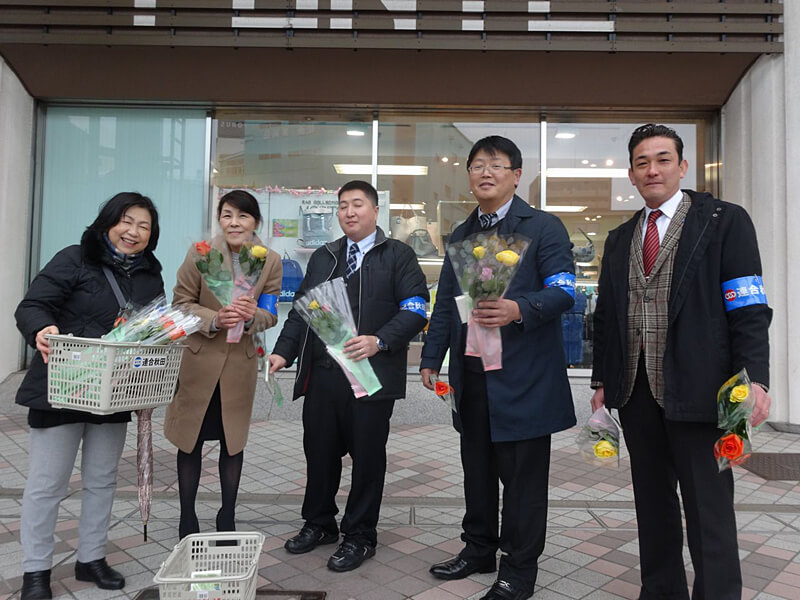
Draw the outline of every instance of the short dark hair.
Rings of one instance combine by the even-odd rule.
[[[466,167],[468,169],[477,153],[483,151],[493,156],[500,152],[506,154],[510,160],[512,169],[517,169],[522,167],[522,156],[520,150],[513,141],[501,136],[489,136],[481,139],[476,142],[471,149],[467,160]]]
[[[224,205],[228,204],[238,209],[239,211],[247,213],[254,217],[260,226],[262,219],[259,204],[254,196],[248,192],[243,190],[234,190],[227,193],[220,198],[217,208],[217,219],[219,219]]]
[[[640,143],[646,139],[654,137],[665,137],[673,140],[678,156],[679,161],[683,161],[683,141],[674,129],[660,124],[649,123],[641,126],[635,129],[632,134],[628,144],[629,160],[630,166],[633,166],[633,151]]]
[[[99,239],[113,227],[119,223],[128,209],[132,207],[143,207],[149,212],[151,219],[151,226],[150,237],[146,249],[153,252],[157,245],[160,232],[158,214],[156,207],[150,198],[137,192],[123,192],[115,195],[102,205],[96,218],[87,228],[87,232],[93,232]]]
[[[378,194],[376,189],[368,182],[360,180],[352,180],[343,185],[338,192],[338,198],[341,199],[341,197],[344,192],[357,190],[363,192],[369,199],[372,203],[374,207],[378,207]]]

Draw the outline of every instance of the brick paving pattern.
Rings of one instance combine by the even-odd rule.
[[[460,549],[460,522],[463,512],[463,485],[457,435],[448,425],[394,426],[388,442],[389,464],[379,530],[377,555],[353,573],[337,574],[326,569],[326,560],[336,546],[323,546],[306,555],[290,555],[282,545],[302,524],[299,514],[305,480],[301,425],[295,421],[254,421],[246,450],[237,517],[238,529],[262,531],[267,537],[259,563],[259,586],[290,590],[324,590],[329,600],[448,600],[480,598],[494,579],[494,574],[476,575],[461,581],[441,582],[428,574],[430,564],[450,557]],[[619,469],[597,468],[581,461],[574,446],[575,429],[553,436],[548,537],[534,597],[538,600],[615,600],[636,598],[640,579],[635,515],[627,461],[624,452]],[[148,543],[143,542],[136,492],[136,423],[130,424],[112,520],[107,560],[127,577],[127,586],[120,592],[101,591],[73,577],[80,497],[80,476],[75,471],[57,523],[53,593],[58,597],[91,600],[98,598],[133,598],[140,590],[152,586],[152,577],[177,541],[178,506],[174,448],[162,436],[163,411],[154,417],[154,496]],[[736,468],[736,501],[746,600],[800,599],[800,484],[795,481],[766,481],[744,470]],[[17,595],[21,584],[21,550],[18,534],[22,492],[27,466],[28,431],[24,413],[11,411],[0,422],[0,598]],[[201,530],[211,531],[218,506],[217,445],[208,445],[198,503]],[[800,436],[763,430],[754,441],[758,452],[800,452]],[[350,484],[348,462],[343,473],[341,507]],[[687,550],[684,555],[689,572],[691,564]]]

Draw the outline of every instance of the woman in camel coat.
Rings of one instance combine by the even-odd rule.
[[[199,531],[195,502],[201,473],[203,441],[220,440],[219,471],[223,505],[216,518],[217,531],[235,531],[234,515],[245,446],[247,440],[257,379],[258,359],[253,334],[277,324],[277,299],[280,293],[282,270],[280,256],[272,250],[268,251],[263,270],[250,296],[234,300],[230,306],[223,306],[208,287],[196,265],[198,255],[193,247],[178,271],[173,300],[174,305],[187,307],[203,318],[201,330],[188,338],[180,373],[178,390],[173,401],[168,407],[165,420],[165,436],[178,448],[177,465],[181,512],[179,530],[180,538]],[[211,240],[211,247],[223,253],[225,270],[238,273],[238,252],[244,243],[261,244],[254,232],[262,220],[257,202],[248,192],[237,190],[222,197],[216,211],[223,234]],[[227,343],[227,330],[242,320],[246,325],[240,342]]]

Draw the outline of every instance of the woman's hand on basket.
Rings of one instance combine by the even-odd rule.
[[[47,364],[49,359],[50,347],[49,341],[44,337],[47,335],[57,335],[60,333],[58,327],[54,325],[50,325],[40,330],[36,335],[35,339],[36,345],[36,349],[41,353],[44,363]]]

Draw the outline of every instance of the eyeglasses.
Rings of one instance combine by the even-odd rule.
[[[478,175],[484,173],[487,169],[492,173],[497,174],[504,170],[513,170],[514,168],[510,166],[506,166],[499,164],[490,164],[486,165],[482,164],[473,164],[468,167],[467,170],[470,174]]]

